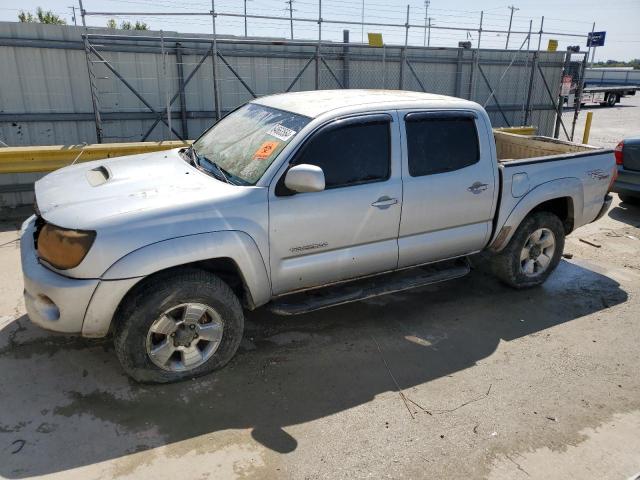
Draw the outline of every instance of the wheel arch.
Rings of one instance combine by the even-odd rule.
[[[506,246],[523,220],[532,213],[540,211],[547,211],[558,216],[563,223],[565,234],[570,233],[582,220],[577,216],[583,211],[584,197],[582,185],[578,178],[571,177],[551,181],[543,184],[533,189],[523,196],[511,211],[501,227],[497,231],[488,248],[494,252],[499,252]]]
[[[109,332],[115,314],[129,294],[152,277],[177,269],[193,268],[215,273],[232,288],[246,308],[253,309],[269,301],[271,296],[271,286],[265,263],[256,244],[247,233],[239,231],[212,232],[169,239],[146,246],[132,252],[116,261],[101,277],[101,281],[93,295],[85,314],[82,330],[83,337],[103,337]]]

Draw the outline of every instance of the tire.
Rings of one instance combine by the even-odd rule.
[[[560,219],[554,214],[547,212],[536,212],[526,217],[522,222],[506,247],[491,259],[492,272],[504,283],[516,289],[535,287],[542,284],[556,268],[560,260],[563,251],[565,239],[564,227]],[[547,243],[549,232],[553,237],[554,246],[552,251],[547,247],[540,247],[537,243],[543,245]],[[537,242],[532,239],[532,234],[542,231],[541,239]],[[529,244],[528,252],[530,256],[521,261],[522,255]],[[540,254],[545,257],[537,256],[535,261],[530,257],[536,255],[537,249],[541,249]],[[534,261],[533,272],[524,272],[532,267],[530,261]],[[546,264],[545,268],[541,267],[543,260]]]
[[[115,316],[114,341],[116,354],[125,372],[136,381],[144,383],[168,383],[196,377],[224,367],[235,354],[242,339],[244,327],[244,316],[239,300],[229,286],[214,274],[196,269],[184,269],[161,273],[149,278],[129,293]]]
[[[614,107],[618,100],[618,98],[617,94],[611,93],[607,95],[606,104],[610,107]]]
[[[622,202],[634,205],[640,205],[640,197],[627,195],[623,194],[619,194],[618,196]]]

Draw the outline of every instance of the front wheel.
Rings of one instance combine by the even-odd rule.
[[[215,275],[205,271],[185,269],[158,274],[138,286],[127,296],[115,319],[114,341],[116,353],[126,373],[137,381],[148,383],[167,383],[195,377],[217,370],[227,364],[236,352],[242,338],[244,319],[240,302],[228,285]]]
[[[547,212],[537,212],[526,217],[518,228],[507,246],[491,260],[492,268],[497,277],[505,283],[515,288],[525,288],[537,286],[543,283],[558,265],[563,251],[565,238],[564,227],[560,219],[554,214]]]

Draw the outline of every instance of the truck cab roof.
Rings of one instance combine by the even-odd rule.
[[[428,108],[440,107],[453,108],[467,108],[477,109],[478,105],[473,102],[459,98],[429,93],[410,91],[376,89],[341,89],[337,90],[321,90],[297,92],[266,96],[253,101],[253,103],[291,112],[313,118],[337,109],[351,108],[361,110],[365,105],[373,108],[410,108],[418,106]]]

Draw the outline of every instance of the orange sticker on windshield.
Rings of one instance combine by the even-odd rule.
[[[254,155],[254,159],[260,160],[264,160],[268,158],[279,145],[281,143],[277,141],[265,141],[257,150]]]

